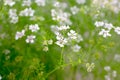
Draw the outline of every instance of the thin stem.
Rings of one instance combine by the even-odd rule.
[[[64,46],[61,51],[60,63],[60,65],[61,65],[63,61],[63,58]]]

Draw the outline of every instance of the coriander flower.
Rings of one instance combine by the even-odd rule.
[[[71,39],[77,39],[77,33],[73,30],[69,30],[71,31],[67,33],[68,37]]]
[[[115,77],[117,76],[117,71],[114,70],[112,73],[112,76]]]
[[[33,16],[35,11],[34,10],[30,8],[25,8],[27,9],[22,10],[19,15],[22,16]]]
[[[104,26],[104,22],[100,21],[96,21],[95,24],[96,27],[99,27]]]
[[[120,27],[116,27],[114,30],[119,36],[120,34]]]
[[[4,0],[4,5],[9,5],[11,7],[16,3],[12,0]]]
[[[85,0],[77,0],[75,1],[79,4],[83,4],[87,1]]]
[[[32,30],[30,31],[35,32],[39,30],[40,29],[38,25],[39,24],[34,24],[36,25],[31,25],[29,26],[29,30]]]
[[[18,16],[17,15],[17,10],[15,9],[9,9],[9,16],[10,18]]]
[[[21,39],[25,34],[25,30],[23,30],[20,32],[17,31],[15,38],[17,41],[20,37]]]
[[[104,38],[108,36],[112,36],[111,35],[109,32],[109,30],[102,29],[99,33],[100,36],[101,34]]]
[[[31,0],[24,0],[22,4],[22,6],[30,6],[31,4]]]
[[[79,33],[77,36],[76,42],[78,42],[78,43],[82,41],[83,41],[83,39],[81,35]]]
[[[73,46],[72,49],[74,52],[79,52],[79,51],[81,48],[81,46],[80,46],[76,44],[76,45]]]
[[[105,80],[111,80],[111,76],[109,75],[105,75]]]
[[[58,40],[57,39],[56,44],[59,45],[61,47],[65,47],[63,46],[67,43],[67,39],[66,38],[62,38]]]
[[[114,26],[110,23],[105,23],[104,28],[107,28],[105,29],[111,30],[113,27]]]
[[[55,34],[57,35],[56,38],[57,39],[56,44],[60,46],[60,47],[64,47],[64,45],[68,42],[66,38],[65,38],[59,33]]]
[[[14,24],[18,22],[18,16],[11,18],[10,22]]]
[[[26,43],[34,43],[34,39],[37,37],[33,35],[29,35],[31,36],[27,36]]]
[[[66,30],[71,28],[68,26],[63,25],[59,27],[58,26],[58,30],[62,31],[60,30]]]
[[[104,69],[106,71],[110,71],[111,70],[110,66],[105,66]]]
[[[70,8],[71,11],[73,15],[77,14],[79,12],[79,8],[76,6],[74,6]]]
[[[46,2],[46,0],[35,0],[35,3],[39,6],[45,6]]]

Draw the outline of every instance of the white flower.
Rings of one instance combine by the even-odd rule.
[[[38,25],[39,24],[34,24],[36,25],[31,25],[29,26],[29,30],[32,30],[30,31],[35,32],[39,30],[40,29]]]
[[[80,46],[76,44],[76,45],[73,46],[72,49],[74,52],[80,52],[78,51],[82,48]]]
[[[9,9],[9,16],[10,18],[15,17],[17,16],[16,12],[18,11],[15,9]]]
[[[105,75],[105,80],[111,80],[111,79],[110,75]]]
[[[56,1],[53,3],[53,6],[57,8],[64,9],[68,6],[67,3],[64,2],[64,3]]]
[[[58,31],[58,26],[56,25],[51,25],[51,31],[55,33],[56,34],[59,30]]]
[[[29,35],[31,36],[27,36],[26,43],[34,43],[34,39],[37,37],[33,35]]]
[[[119,36],[120,34],[120,27],[116,27],[114,30]]]
[[[115,61],[120,62],[120,54],[115,54],[114,59]]]
[[[71,28],[68,26],[63,25],[59,27],[58,26],[58,30],[62,31],[60,30],[66,30]]]
[[[2,76],[0,74],[0,80],[2,80]]]
[[[71,11],[73,15],[77,14],[79,12],[79,8],[76,6],[74,6],[70,8]]]
[[[65,38],[60,34],[58,32],[56,39],[57,39],[56,44],[60,46],[60,47],[64,47],[64,45],[68,42],[66,38]]]
[[[10,21],[10,22],[14,24],[18,22],[18,17],[16,16],[17,17],[12,17]]]
[[[99,33],[100,36],[101,34],[104,38],[108,36],[112,36],[111,35],[109,32],[109,30],[102,29]]]
[[[22,6],[30,6],[31,4],[31,0],[24,0],[22,4]]]
[[[63,46],[67,43],[67,39],[65,38],[61,38],[60,40],[56,41],[56,44],[60,46],[61,47],[65,47]]]
[[[62,12],[64,11],[60,9],[58,10],[52,9],[51,12],[52,19],[60,22],[60,24],[63,24],[61,25],[66,24],[72,25],[70,24],[72,24],[69,18],[70,17],[70,13],[64,12]]]
[[[21,39],[25,34],[25,30],[20,31],[22,32],[17,32],[15,38],[17,41],[20,37]]]
[[[4,0],[4,5],[9,5],[11,7],[16,3],[12,0]]]
[[[87,1],[85,0],[77,0],[75,1],[79,4],[83,4]]]
[[[46,2],[46,0],[35,0],[35,3],[39,6],[45,6]]]
[[[49,41],[48,39],[48,44],[51,45],[53,44],[53,40],[51,38]]]
[[[104,22],[100,21],[96,21],[95,24],[96,27],[99,27],[104,26]]]
[[[117,71],[114,70],[112,73],[112,76],[115,77],[117,76]]]
[[[114,26],[110,23],[105,23],[104,27],[108,29],[109,30],[111,30],[113,27]]]
[[[110,66],[105,66],[104,69],[106,71],[110,71],[111,70]]]
[[[71,39],[77,39],[77,33],[73,30],[69,30],[71,31],[67,33],[68,37]]]
[[[83,39],[81,35],[79,33],[77,36],[76,42],[78,42],[78,43],[82,41],[83,41]]]
[[[11,9],[10,8],[9,13],[10,22],[15,24],[16,23],[18,22],[17,10],[15,9]]]
[[[25,8],[27,9],[22,10],[19,15],[22,16],[33,16],[35,11],[30,8]]]

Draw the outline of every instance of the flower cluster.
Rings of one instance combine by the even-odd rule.
[[[114,79],[117,75],[117,71],[114,70],[112,71],[110,66],[105,66],[104,68],[105,72],[106,70],[108,74],[106,75],[105,76],[105,80],[109,80]]]
[[[11,7],[14,5],[15,5],[15,1],[11,0],[4,0],[4,5],[7,5]]]
[[[36,32],[40,29],[38,25],[39,24],[32,24],[30,25],[29,26],[29,30],[31,30],[31,32]],[[18,39],[23,37],[24,35],[25,37],[25,31],[26,33],[27,29],[26,32],[24,28],[21,32],[17,31],[15,37],[16,40],[18,40]],[[31,34],[32,35],[28,35],[26,41],[26,43],[34,43],[34,38],[35,40],[36,36]]]
[[[101,8],[102,8],[106,9],[104,8],[112,10],[113,12],[118,13],[120,12],[120,1],[118,0],[93,0],[92,2],[94,6]]]
[[[111,36],[110,32],[113,28],[115,32],[119,35],[120,35],[120,27],[116,27],[112,25],[114,24],[104,22],[102,21],[96,21],[95,24],[96,27],[101,27],[102,29],[99,33],[100,36],[101,34],[104,38],[110,36]]]
[[[70,45],[71,41],[73,40],[79,43],[79,42],[83,40],[80,34],[76,33],[74,30],[70,29],[70,25],[72,25],[72,23],[70,19],[70,16],[73,14],[74,15],[78,13],[79,12],[79,8],[76,6],[71,7],[70,9],[71,13],[67,12],[64,12],[64,10],[68,7],[66,3],[64,3],[56,1],[55,3],[54,1],[53,7],[54,5],[54,9],[51,9],[51,12],[52,20],[57,21],[58,21],[58,22],[60,26],[56,25],[52,25],[51,28],[51,30],[55,33],[57,41],[55,42],[58,46],[63,47],[66,45]],[[72,48],[74,52],[78,52],[79,51],[81,47],[77,44],[75,44]],[[76,49],[78,50],[75,50]]]
[[[25,9],[19,12],[21,13],[18,15],[23,16],[34,16],[34,12],[36,12],[34,10],[30,8],[27,8]]]
[[[18,22],[17,10],[15,9],[11,9],[10,8],[9,13],[10,22],[14,24]]]

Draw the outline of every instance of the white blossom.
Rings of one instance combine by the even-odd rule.
[[[108,28],[106,29],[111,30],[113,27],[114,26],[110,23],[105,23],[104,28]]]
[[[71,11],[73,15],[77,14],[79,12],[79,8],[76,6],[74,6],[70,8]]]
[[[34,39],[37,37],[33,35],[29,35],[31,36],[27,36],[26,43],[34,43]]]
[[[11,18],[10,22],[14,24],[18,22],[18,17],[17,16],[12,18]]]
[[[23,0],[22,6],[30,6],[31,4],[31,0]]]
[[[110,75],[105,75],[105,80],[111,80],[111,79]]]
[[[35,3],[39,6],[45,6],[46,4],[46,0],[35,0]]]
[[[82,41],[83,41],[83,39],[81,35],[79,33],[77,36],[76,42],[78,42],[78,43]]]
[[[71,25],[72,23],[69,18],[71,16],[70,13],[64,12],[62,12],[64,11],[60,9],[58,10],[52,9],[51,12],[52,19],[59,22],[59,23],[63,25],[64,24],[66,24]]]
[[[17,41],[20,37],[21,39],[25,34],[25,30],[23,30],[20,32],[17,31],[15,38]]]
[[[109,30],[102,29],[99,33],[100,36],[101,34],[104,38],[110,36],[111,36],[111,33],[110,35]]]
[[[110,66],[105,66],[104,69],[106,71],[110,71],[111,70]]]
[[[75,1],[79,4],[83,4],[87,1],[85,0],[77,0]]]
[[[114,70],[112,73],[112,76],[115,77],[117,76],[117,71]]]
[[[81,46],[80,46],[77,44],[73,46],[72,49],[74,52],[79,52],[79,51],[81,48]]]
[[[115,61],[120,62],[120,54],[115,54],[114,59]]]
[[[71,31],[67,33],[68,37],[71,39],[77,39],[77,33],[73,30],[69,30]]]
[[[17,23],[19,18],[18,18],[17,14],[17,10],[15,9],[11,9],[10,8],[9,13],[10,22],[15,24],[16,23]]]
[[[15,1],[11,0],[4,0],[4,5],[9,5],[11,8],[15,3]]]
[[[58,26],[56,25],[51,25],[51,31],[55,33],[56,34],[59,30],[58,31]]]
[[[96,21],[95,24],[96,27],[99,27],[104,26],[104,22],[100,21]]]
[[[56,44],[60,46],[60,47],[64,47],[64,45],[68,42],[66,38],[65,38],[59,33],[58,32],[56,39],[57,39]]]
[[[114,30],[119,36],[120,34],[120,27],[116,27]]]
[[[27,9],[22,10],[19,15],[22,16],[33,16],[35,11],[34,10],[30,8],[25,8]]]
[[[39,30],[40,29],[38,25],[39,24],[34,24],[36,25],[31,25],[29,26],[29,30],[32,30],[30,31],[35,32]]]
[[[62,31],[60,30],[66,30],[71,28],[68,26],[63,25],[59,27],[58,26],[58,30]]]

